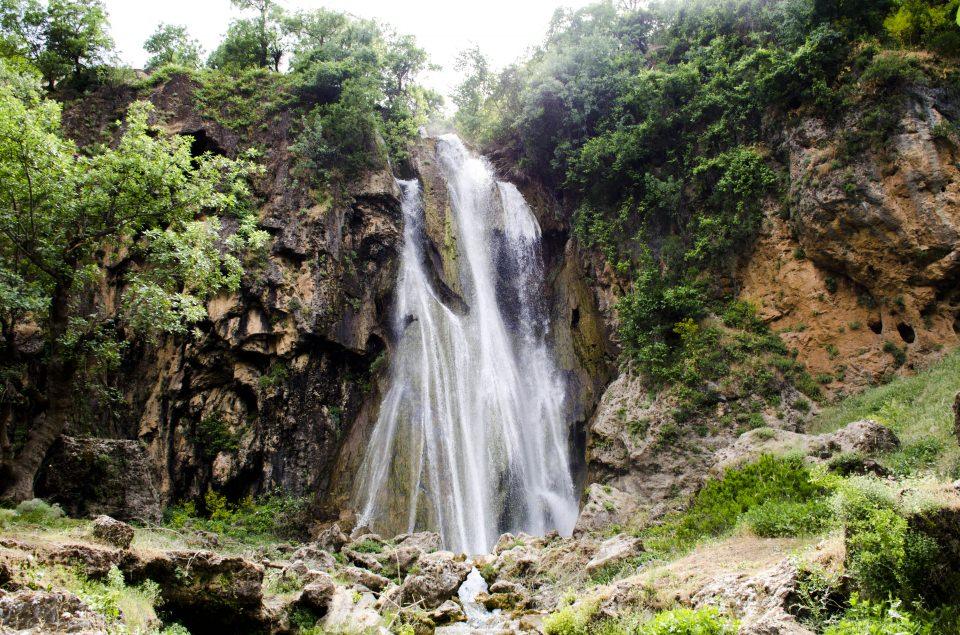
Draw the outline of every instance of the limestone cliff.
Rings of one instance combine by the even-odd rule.
[[[848,394],[931,363],[960,343],[960,299],[956,291],[960,268],[960,182],[956,138],[942,132],[944,119],[956,119],[958,106],[941,91],[915,87],[909,89],[889,131],[874,131],[867,113],[854,111],[832,126],[817,118],[804,118],[771,136],[771,155],[781,157],[790,182],[784,206],[769,204],[760,235],[750,253],[742,255],[730,284],[740,297],[756,305],[760,315],[822,388],[826,399]],[[714,453],[732,443],[744,430],[758,426],[797,431],[817,407],[788,385],[772,386],[774,405],[755,406],[754,395],[707,386],[705,391],[719,390],[709,409],[689,420],[677,420],[678,399],[666,393],[652,393],[642,379],[626,371],[609,385],[588,427],[588,480],[605,483],[632,496],[648,511],[661,511],[697,489],[715,462]],[[611,325],[617,321],[610,301],[627,282],[619,279],[599,254],[585,255],[581,259],[592,264],[593,290]],[[734,403],[753,412],[742,420],[728,421]],[[870,134],[882,136],[881,144],[854,143]]]

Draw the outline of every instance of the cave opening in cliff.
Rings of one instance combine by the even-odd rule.
[[[911,344],[915,341],[916,337],[915,331],[912,326],[904,322],[899,322],[897,325],[898,332],[902,340],[908,344]]]
[[[192,137],[190,152],[193,158],[197,158],[207,153],[223,156],[225,153],[222,147],[212,138],[208,135],[206,131],[201,129],[193,132],[187,133],[186,136]]]

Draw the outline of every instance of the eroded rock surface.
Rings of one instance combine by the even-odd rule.
[[[130,545],[134,537],[134,529],[129,525],[105,515],[101,515],[94,520],[92,527],[92,534],[96,539],[116,547],[123,549],[127,549]]]
[[[16,632],[28,635],[47,633],[73,633],[85,635],[104,635],[108,632],[106,623],[102,616],[95,612],[74,594],[58,591],[23,590],[10,593],[0,591],[0,626],[4,633]]]
[[[39,474],[36,489],[39,495],[58,503],[72,517],[107,515],[117,519],[159,522],[162,517],[160,502],[154,476],[154,468],[143,445],[131,440],[87,438],[62,436],[51,449]]]

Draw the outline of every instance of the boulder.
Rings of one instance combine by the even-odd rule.
[[[222,556],[206,551],[164,551],[166,552],[131,553],[121,566],[129,580],[136,583],[149,579],[159,583],[165,608],[193,632],[206,632],[218,628],[233,629],[239,633],[259,629],[264,570],[260,565],[238,556]]]
[[[92,534],[96,539],[121,549],[128,549],[134,537],[134,529],[129,525],[105,515],[101,515],[93,521],[92,530]]]
[[[605,568],[621,565],[628,565],[629,561],[638,557],[644,550],[641,539],[624,534],[618,534],[601,543],[593,556],[586,565],[587,574],[593,574]]]
[[[433,532],[418,532],[420,533],[405,534],[398,536],[394,539],[395,547],[385,549],[378,559],[384,567],[386,573],[393,576],[401,577],[410,571],[423,555],[438,550],[440,546],[440,535]]]
[[[103,515],[126,521],[160,522],[162,515],[159,496],[152,473],[151,464],[142,445],[132,440],[85,438],[62,436],[49,451],[41,468],[35,488],[38,496],[56,502],[72,517],[85,517]]]
[[[336,561],[331,554],[316,543],[309,543],[293,551],[291,555],[292,561],[301,561],[310,568],[328,571],[335,567]]]
[[[326,574],[314,577],[314,580],[305,586],[302,591],[299,600],[300,604],[322,615],[326,613],[330,603],[336,591],[337,586],[332,577]]]
[[[797,568],[788,558],[769,569],[753,575],[738,573],[729,573],[721,575],[701,588],[691,600],[695,607],[716,606],[741,619],[740,635],[813,635],[813,633],[798,622],[787,610],[792,596],[796,591],[799,573]]]
[[[617,525],[622,527],[630,524],[639,509],[637,498],[608,485],[593,483],[589,487],[586,493],[586,501],[577,520],[574,530],[574,535],[579,536],[584,534],[605,532],[612,526]]]
[[[360,585],[372,591],[379,592],[388,587],[392,583],[389,579],[363,568],[351,566],[345,566],[338,570],[338,574],[348,581],[352,583]]]
[[[375,601],[372,594],[363,594],[357,599],[354,591],[345,587],[337,587],[328,604],[327,614],[323,622],[321,632],[340,633],[383,633],[387,632],[384,626],[383,619],[375,607]]]
[[[851,464],[852,471],[876,473],[883,470],[879,465],[864,460],[870,456],[887,453],[899,448],[900,442],[895,433],[888,428],[872,420],[866,419],[853,422],[835,432],[813,435],[772,428],[759,428],[744,433],[732,444],[716,452],[714,456],[715,461],[710,471],[715,477],[726,470],[755,460],[763,454],[779,454],[798,453],[808,456],[810,461],[828,462],[841,455],[860,458],[862,465]]]
[[[437,551],[423,556],[419,559],[417,572],[408,575],[397,592],[397,598],[399,605],[421,603],[424,609],[435,609],[454,596],[472,569],[472,564],[466,561],[465,556],[445,551]]]
[[[0,632],[45,633],[81,633],[89,635],[107,633],[107,627],[104,618],[89,607],[74,594],[61,591],[23,590],[4,594],[0,598]]]
[[[98,579],[105,577],[113,566],[121,566],[124,558],[124,552],[113,548],[99,547],[89,544],[78,544],[70,544],[58,545],[46,552],[44,559],[51,564],[60,564],[71,567],[76,567],[87,577]]]
[[[894,451],[900,447],[900,440],[890,429],[870,419],[865,419],[850,423],[835,432],[819,436],[828,443],[834,441],[842,453],[859,453],[867,455],[875,455]]]
[[[446,601],[438,607],[429,612],[428,616],[434,624],[439,625],[461,622],[467,621],[467,617],[461,605],[457,602],[451,599]]]
[[[350,540],[346,533],[345,534],[338,523],[335,523],[323,529],[317,534],[314,543],[318,548],[332,553],[339,552]]]
[[[382,554],[390,545],[379,536],[371,533],[364,533],[356,537],[343,547],[341,552],[344,557],[358,566],[374,572],[379,572],[383,569]]]

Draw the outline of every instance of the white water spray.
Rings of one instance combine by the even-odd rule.
[[[542,534],[554,529],[568,536],[577,516],[577,501],[571,476],[561,380],[546,341],[548,325],[542,297],[543,273],[539,225],[519,191],[511,184],[496,181],[488,162],[470,154],[457,137],[448,134],[438,141],[438,158],[447,182],[458,248],[459,274],[466,311],[446,306],[433,286],[424,251],[423,210],[418,181],[403,181],[404,248],[397,290],[394,323],[397,343],[391,359],[390,383],[356,481],[355,500],[361,524],[383,531],[438,530],[445,548],[472,553],[487,553],[502,531]]]

